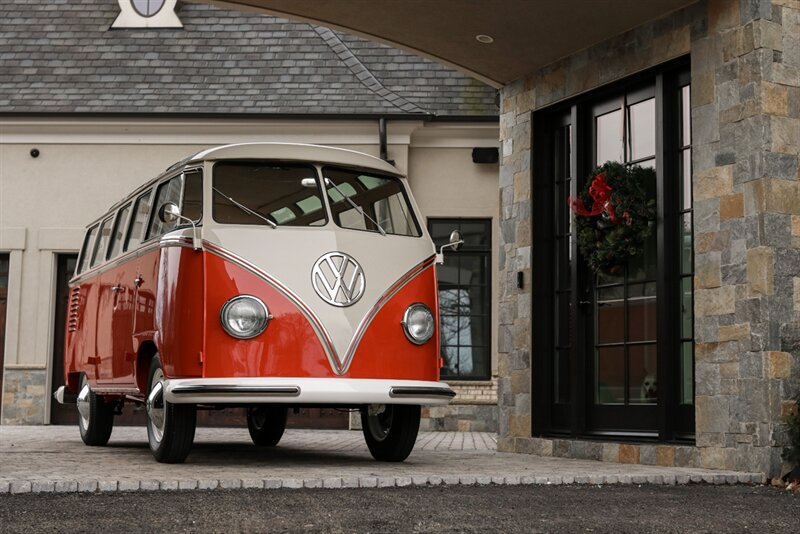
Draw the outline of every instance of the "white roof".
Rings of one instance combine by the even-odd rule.
[[[320,145],[293,143],[256,142],[252,143],[230,144],[203,150],[183,161],[179,165],[208,160],[239,159],[275,159],[287,161],[304,161],[333,164],[374,169],[394,175],[402,176],[401,172],[391,164],[379,158],[364,153],[351,150]]]

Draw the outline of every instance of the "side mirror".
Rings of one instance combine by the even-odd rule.
[[[174,202],[165,202],[159,209],[157,214],[160,221],[165,224],[171,224],[175,223],[179,220],[183,220],[189,223],[192,227],[192,246],[194,250],[202,250],[201,238],[198,236],[197,227],[194,221],[186,217],[182,216],[179,208]]]
[[[457,229],[450,233],[449,243],[442,245],[436,257],[436,263],[440,264],[444,264],[444,255],[443,253],[446,248],[450,248],[455,251],[459,250],[464,242],[460,233]]]
[[[464,242],[460,233],[458,230],[454,230],[450,235],[449,240],[450,249],[451,247],[454,251],[458,251],[460,249]]]
[[[159,220],[163,223],[168,224],[172,224],[179,220],[181,216],[180,210],[176,204],[172,202],[166,202],[159,208],[158,213]]]
[[[315,178],[305,178],[301,179],[301,186],[305,188],[316,188],[317,186],[317,182]]]

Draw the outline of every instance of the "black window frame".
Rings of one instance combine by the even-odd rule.
[[[486,266],[485,279],[482,285],[486,288],[484,299],[485,314],[482,315],[485,330],[484,335],[485,343],[479,346],[486,348],[486,359],[485,368],[480,373],[473,375],[448,374],[443,366],[440,376],[442,380],[482,382],[492,380],[492,349],[493,345],[492,326],[493,280],[492,257],[492,218],[488,217],[427,217],[427,230],[433,237],[433,224],[441,224],[451,226],[452,230],[461,229],[462,224],[480,224],[485,226],[486,245],[480,248],[467,244],[457,251],[447,247],[444,251],[444,265],[454,261],[461,255],[468,254],[485,256]],[[444,354],[442,346],[441,326],[437,325],[440,329],[440,354]],[[435,242],[437,250],[447,241]],[[437,285],[439,281],[437,276]]]

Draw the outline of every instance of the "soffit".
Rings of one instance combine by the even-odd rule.
[[[395,0],[391,1],[359,0],[246,0],[219,2],[208,0],[212,3],[232,5],[242,9],[252,9],[295,20],[301,20],[339,29],[421,54],[459,69],[495,86],[502,86],[554,61],[695,2],[696,0],[470,0]],[[478,43],[476,35],[491,35],[495,41],[490,44]]]

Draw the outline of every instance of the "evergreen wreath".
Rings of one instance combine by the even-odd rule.
[[[628,167],[616,162],[608,162],[593,171],[582,192],[575,198],[569,197],[569,207],[575,215],[575,228],[579,249],[592,271],[598,274],[620,274],[628,259],[641,253],[646,240],[653,232],[656,200],[648,197],[644,185],[649,181],[656,182],[654,169],[637,166]]]

